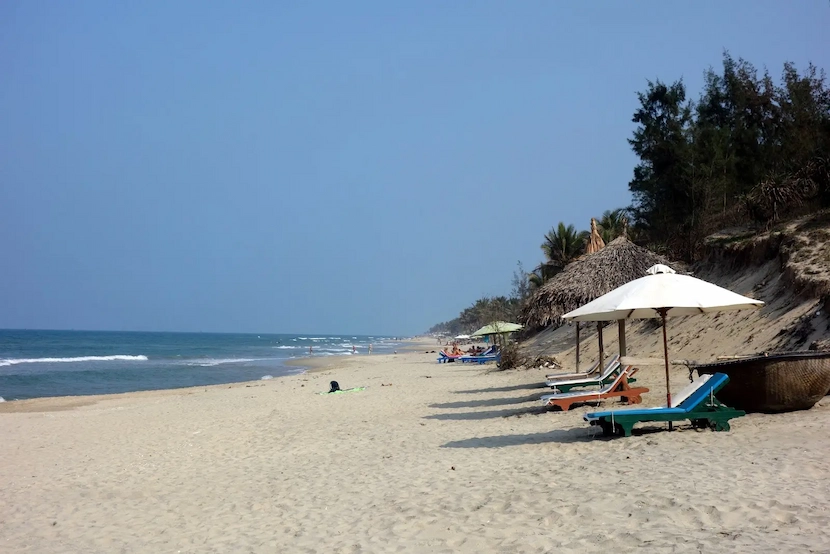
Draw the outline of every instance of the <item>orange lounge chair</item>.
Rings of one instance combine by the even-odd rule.
[[[638,404],[642,402],[641,395],[650,389],[643,387],[631,388],[627,380],[639,369],[629,366],[618,374],[616,378],[598,391],[584,391],[586,390],[563,392],[541,396],[542,404],[549,407],[557,407],[564,411],[569,410],[572,405],[577,403],[598,402],[605,399],[616,397],[620,397],[623,402],[630,404]]]

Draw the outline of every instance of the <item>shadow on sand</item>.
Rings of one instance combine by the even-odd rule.
[[[441,408],[445,409],[454,408],[470,408],[481,407],[500,406],[532,402],[537,402],[541,399],[539,393],[531,395],[513,398],[497,398],[477,400],[442,403],[430,404],[429,407],[434,408]]]
[[[482,437],[477,437],[449,442],[440,446],[444,448],[499,448],[532,444],[590,442],[595,439],[608,440],[603,437],[601,433],[596,433],[594,429],[577,428],[566,430],[555,430],[543,433],[519,434]]]
[[[451,391],[456,394],[475,394],[495,392],[509,392],[522,390],[545,389],[549,389],[549,387],[543,382],[534,383],[536,382],[526,384],[501,387],[496,387],[481,389],[476,389],[456,391]]]
[[[424,419],[445,420],[468,420],[491,419],[502,417],[518,416],[543,414],[549,410],[545,407],[529,407],[529,408],[494,410],[470,412],[451,413],[435,414],[423,417]]]

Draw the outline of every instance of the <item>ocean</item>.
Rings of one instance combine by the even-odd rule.
[[[288,359],[310,356],[354,355],[367,355],[370,343],[374,353],[389,353],[401,347],[401,340],[390,337],[342,334],[242,334],[11,330],[0,330],[0,402],[41,397],[103,394],[176,388],[269,379],[302,372],[304,368],[285,365]]]

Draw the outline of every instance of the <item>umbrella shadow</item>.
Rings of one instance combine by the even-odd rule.
[[[536,415],[545,413],[549,410],[545,407],[533,407],[529,408],[512,409],[496,410],[491,410],[471,412],[463,412],[436,414],[424,416],[424,419],[445,420],[472,420],[493,419],[503,417],[530,415]]]
[[[532,395],[513,398],[495,398],[479,400],[464,401],[430,404],[429,407],[446,409],[453,408],[465,408],[488,407],[516,404],[539,401],[540,397],[538,393]]]
[[[598,435],[592,430],[583,428],[575,428],[566,430],[555,430],[541,433],[519,434],[477,437],[444,443],[440,448],[500,448],[533,444],[590,442],[596,438],[602,438],[602,434]]]
[[[495,392],[510,392],[522,390],[543,389],[550,388],[543,382],[535,382],[526,384],[500,387],[495,387],[480,389],[463,390],[457,391],[451,391],[455,394],[477,394]]]

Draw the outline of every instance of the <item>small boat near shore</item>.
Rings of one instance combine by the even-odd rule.
[[[830,391],[830,352],[802,351],[763,354],[710,363],[687,362],[690,369],[702,374],[725,373],[731,380],[718,394],[719,399],[726,405],[749,412],[775,413],[809,409]]]

